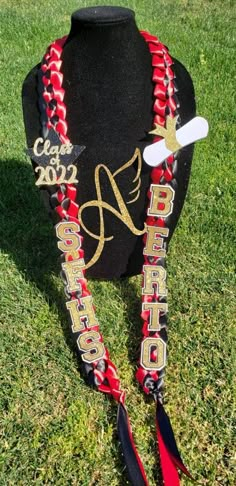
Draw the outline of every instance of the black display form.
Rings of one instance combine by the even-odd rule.
[[[77,160],[78,174],[78,202],[80,206],[91,201],[83,211],[83,226],[98,238],[91,237],[86,230],[82,228],[85,262],[89,261],[95,254],[100,240],[101,251],[97,260],[86,272],[87,276],[111,279],[140,273],[143,261],[143,247],[142,236],[137,236],[131,227],[126,225],[124,219],[117,217],[114,210],[119,211],[117,196],[104,169],[99,172],[99,182],[102,198],[108,205],[102,212],[104,223],[104,235],[101,234],[101,214],[94,203],[98,198],[95,182],[95,169],[100,164],[107,166],[112,174],[118,171],[114,179],[133,223],[133,227],[139,230],[143,229],[146,216],[147,199],[146,195],[150,182],[150,167],[142,160],[140,193],[133,191],[138,184],[133,182],[138,170],[138,159],[134,157],[133,165],[118,172],[134,156],[136,149],[140,149],[141,155],[146,146],[152,143],[152,138],[148,133],[153,127],[153,91],[151,54],[145,41],[136,26],[134,12],[126,8],[112,7],[96,7],[77,10],[72,16],[71,30],[63,50],[62,59],[63,87],[65,91],[64,101],[67,109],[68,136],[73,145],[82,145],[86,147]],[[28,147],[32,147],[36,139],[42,135],[40,120],[38,85],[39,63],[28,75],[23,85],[23,111]],[[176,192],[174,209],[168,221],[170,239],[180,215],[187,189],[193,150],[193,145],[180,150],[174,170],[175,179],[170,182]],[[195,106],[193,85],[189,74],[181,63],[174,59],[173,69],[175,73],[179,105],[179,126],[183,125],[195,116]],[[49,196],[53,189],[42,187],[41,191],[50,213],[54,213]],[[39,56],[43,57],[47,46],[39,46]],[[169,52],[174,53],[175,48],[173,44]]]

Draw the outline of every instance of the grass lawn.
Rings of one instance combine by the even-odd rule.
[[[232,430],[234,366],[232,348],[235,318],[235,191],[236,183],[233,139],[235,135],[233,95],[235,90],[233,33],[234,1],[226,0],[92,0],[37,0],[0,0],[1,66],[0,99],[0,211],[1,227],[0,280],[0,364],[1,374],[0,403],[0,485],[40,485],[123,486],[127,484],[116,438],[116,405],[103,395],[89,388],[84,381],[69,339],[69,320],[65,311],[63,286],[59,277],[58,254],[52,225],[48,219],[36,187],[30,162],[24,154],[25,138],[21,107],[21,85],[28,71],[40,61],[49,42],[69,32],[71,13],[79,7],[106,3],[134,8],[138,26],[155,34],[170,48],[170,52],[187,67],[194,81],[199,114],[209,119],[210,131],[208,139],[196,146],[189,189],[183,212],[171,243],[168,258],[169,320],[169,357],[165,380],[166,386],[165,399],[183,458],[199,485],[219,486],[234,485]],[[137,348],[137,338],[140,334],[140,277],[124,282],[90,282],[105,341],[118,368],[122,384],[127,390],[127,403],[136,442],[152,486],[160,483],[155,439],[153,402],[146,399],[134,378],[137,356],[132,355],[132,347]],[[183,479],[184,486],[190,484],[190,480]]]

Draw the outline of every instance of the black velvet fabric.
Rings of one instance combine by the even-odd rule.
[[[71,29],[62,54],[63,87],[65,91],[64,101],[67,108],[68,136],[73,144],[85,145],[86,149],[78,159],[78,201],[80,205],[88,201],[97,199],[94,181],[94,170],[98,164],[105,164],[113,173],[132,157],[137,146],[142,151],[149,142],[145,137],[147,132],[151,130],[153,121],[153,90],[151,56],[147,45],[140,34],[135,22],[134,12],[125,8],[109,7],[82,8],[73,14]],[[103,251],[98,261],[87,272],[88,276],[103,278],[114,278],[140,273],[143,261],[142,250],[142,236],[138,237],[131,233],[127,226],[109,211],[104,210],[105,236],[113,236],[112,240],[105,243]],[[39,64],[28,75],[23,85],[23,111],[28,146],[32,147],[35,140],[40,134],[40,116],[38,106],[37,79]],[[179,112],[182,125],[195,115],[194,91],[191,79],[185,68],[176,60],[174,66],[180,104]],[[171,237],[182,207],[187,188],[192,157],[192,147],[181,150],[178,167],[175,175],[177,183],[176,188],[175,209],[169,220]],[[150,168],[143,162],[141,178],[142,182],[139,200],[127,206],[136,228],[143,228],[147,204],[146,195],[150,180]],[[136,174],[137,167],[132,167],[116,176],[116,182],[125,201],[130,199],[129,193],[134,187],[132,182]],[[83,218],[88,229],[94,233],[99,234],[99,211],[94,207],[84,211]],[[101,179],[102,199],[118,209],[107,175],[103,173]],[[96,249],[98,242],[82,231],[84,238],[85,261],[90,260]],[[43,192],[48,208],[50,205],[47,193]],[[46,50],[42,46],[41,55]]]

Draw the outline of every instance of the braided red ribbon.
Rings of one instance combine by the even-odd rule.
[[[79,329],[79,340],[82,335],[87,336],[92,332],[101,351],[101,358],[89,362],[84,359],[87,372],[93,379],[95,386],[102,392],[112,395],[119,404],[117,421],[118,425],[118,431],[129,476],[135,486],[144,486],[148,484],[144,469],[135,447],[125,403],[125,394],[121,387],[116,368],[110,359],[109,354],[103,343],[103,339],[97,322],[90,328],[87,323]],[[161,464],[165,486],[177,486],[179,482],[177,467],[190,476],[178,453],[170,423],[161,403],[164,367],[153,366],[147,369],[141,359],[136,376],[145,393],[153,395],[158,404],[157,409],[157,431]],[[61,54],[67,37],[63,37],[50,45],[41,65],[43,89],[42,97],[45,103],[46,120],[42,117],[43,130],[53,129],[57,132],[62,143],[70,143],[67,133],[66,108],[64,101],[63,76],[61,69]],[[80,277],[77,281],[77,288],[68,293],[67,309],[75,300],[77,309],[83,309],[85,298],[91,298],[91,294],[88,289],[84,269],[82,264],[84,255],[78,217],[79,206],[76,202],[77,198],[77,187],[70,184],[58,185],[54,200],[56,204],[55,210],[59,217],[61,223],[74,224],[72,232],[72,226],[68,226],[68,240],[64,243],[69,247],[65,252],[65,261],[70,262],[74,261],[81,264]],[[166,47],[154,36],[142,31],[141,34],[147,43],[152,58],[154,91],[155,102],[153,106],[154,116],[153,123],[165,127],[167,115],[172,118],[176,117],[178,108],[176,95],[175,76],[172,68],[173,62]],[[166,324],[154,331],[149,329],[151,314],[151,309],[145,309],[145,304],[158,303],[163,302],[157,287],[151,293],[142,295],[143,344],[150,337],[163,342],[163,336],[162,329],[166,328]],[[160,185],[164,187],[174,179],[173,172],[173,165],[176,159],[176,155],[172,155],[159,167],[154,168],[151,172],[151,180],[153,185]],[[158,228],[166,228],[166,222],[164,217],[150,215],[150,202],[146,222],[147,227],[156,227],[158,232]],[[143,276],[146,267],[151,265],[155,269],[161,258],[157,256],[151,256],[144,252]],[[70,254],[69,248],[72,233],[78,240],[78,248],[75,254]],[[154,363],[158,362],[157,349],[151,352],[150,360]],[[152,185],[148,192],[149,202],[152,195]],[[144,247],[147,242],[147,233],[143,238]],[[159,312],[160,318],[164,316],[166,312]],[[160,138],[156,137],[154,142]]]

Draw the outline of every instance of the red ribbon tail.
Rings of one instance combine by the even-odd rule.
[[[157,429],[157,433],[159,450],[161,467],[163,479],[165,486],[179,486],[180,482],[178,472],[170,457],[170,456],[162,438],[162,436],[158,428]]]
[[[127,411],[125,405],[119,401],[117,417],[117,429],[127,470],[128,475],[132,485],[135,486],[148,486],[148,483],[143,465],[137,451],[134,441]]]
[[[178,472],[178,468],[186,475],[193,480],[193,478],[185,466],[182,460],[179,452],[177,447],[173,431],[169,418],[160,402],[157,402],[156,420],[157,430],[157,434],[159,449],[161,466],[163,478],[165,486],[179,486],[180,482]]]

